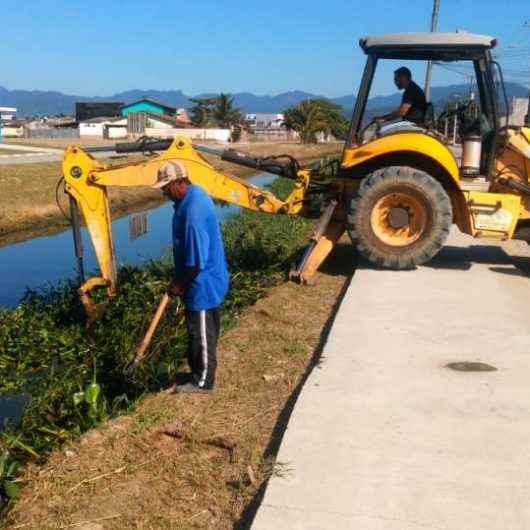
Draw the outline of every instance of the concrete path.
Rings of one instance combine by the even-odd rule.
[[[530,271],[530,247],[519,241],[496,246],[453,233],[447,246],[432,264],[409,272],[375,271],[365,264],[357,270],[338,313],[319,366],[314,369],[304,387],[293,412],[278,455],[282,470],[291,469],[288,478],[272,478],[251,529],[256,530],[323,530],[328,529],[383,530],[526,530],[530,528],[530,279],[523,271]],[[445,366],[454,361],[480,361],[497,367],[497,372],[457,372]]]
[[[24,153],[0,154],[0,165],[8,165],[31,164],[45,162],[59,161],[62,160],[64,153],[64,149],[48,148],[41,148],[30,146],[24,146],[16,144],[2,144],[0,146],[0,150],[26,151]],[[96,158],[107,158],[115,156],[117,154],[112,150],[95,153],[92,155]]]

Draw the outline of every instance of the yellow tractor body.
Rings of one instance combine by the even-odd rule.
[[[475,237],[484,237],[505,240],[513,237],[518,221],[530,218],[530,196],[509,189],[495,181],[483,182],[479,184],[481,191],[473,190],[473,182],[468,179],[461,179],[458,162],[450,148],[436,137],[427,133],[409,132],[392,134],[343,151],[341,169],[353,176],[358,172],[364,178],[366,165],[371,162],[370,169],[392,165],[405,165],[426,171],[442,184],[448,194],[452,204],[453,220],[461,231]],[[520,132],[510,130],[504,145],[495,158],[495,169],[509,178],[526,183],[530,174],[530,129],[522,128]],[[353,178],[351,185],[353,190],[360,185],[361,180]],[[403,233],[404,242],[394,241],[399,247],[407,244],[407,234]],[[403,197],[395,196],[396,204],[402,203]]]

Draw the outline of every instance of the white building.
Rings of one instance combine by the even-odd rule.
[[[145,135],[150,137],[167,138],[184,137],[193,140],[210,140],[221,143],[227,143],[231,141],[232,130],[228,129],[220,129],[214,128],[210,129],[196,128],[168,128],[164,129],[158,128],[145,128]]]
[[[106,137],[119,138],[125,137],[127,133],[127,118],[125,117],[114,118],[104,117],[97,117],[79,123],[79,137],[97,137],[102,138]]]
[[[14,120],[7,121],[2,125],[0,125],[0,135],[6,138],[11,137],[19,137],[19,138],[24,136],[24,128],[21,123]]]
[[[127,138],[128,134],[127,127],[127,118],[122,118],[124,119],[119,119],[104,126],[104,138],[111,139],[122,139]]]
[[[250,113],[245,115],[245,120],[249,123],[251,128],[264,129],[280,129],[284,122],[284,114],[280,113]]]
[[[0,107],[0,121],[9,121],[14,120],[16,116],[17,110],[16,108],[8,107]]]

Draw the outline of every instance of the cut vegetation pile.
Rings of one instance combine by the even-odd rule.
[[[185,335],[182,317],[168,317],[154,341],[151,356],[135,374],[134,380],[125,378],[122,369],[131,356],[166,287],[172,268],[171,259],[167,257],[151,262],[140,268],[126,267],[119,271],[120,292],[103,319],[97,323],[90,337],[85,333],[82,312],[73,283],[41,294],[30,294],[16,310],[0,310],[0,394],[25,394],[31,398],[20,425],[8,427],[0,435],[0,492],[4,499],[18,496],[18,486],[13,480],[16,474],[11,462],[42,461],[45,454],[100,422],[127,410],[148,391],[163,388],[173,381],[185,349]],[[224,236],[229,264],[232,273],[230,294],[223,308],[222,317],[225,329],[231,325],[241,308],[254,303],[268,289],[285,278],[286,259],[306,239],[309,226],[308,221],[298,217],[270,216],[245,211],[230,218],[224,225]],[[275,183],[273,192],[283,195],[291,183],[282,180]]]

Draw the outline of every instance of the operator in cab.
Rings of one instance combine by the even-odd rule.
[[[374,118],[379,123],[385,123],[390,121],[401,120],[417,124],[423,124],[425,119],[425,115],[427,108],[427,103],[424,91],[413,81],[411,71],[406,67],[403,66],[394,71],[394,82],[398,90],[404,90],[401,103],[398,109],[388,114]]]
[[[181,393],[210,393],[214,386],[217,363],[216,350],[220,329],[220,319],[219,308],[228,292],[229,276],[220,228],[212,199],[201,187],[191,184],[185,166],[177,161],[168,161],[159,167],[156,184],[152,187],[160,189],[167,198],[174,202],[174,212],[172,224],[173,253],[174,261],[174,276],[168,288],[169,295],[181,297],[186,307],[185,315],[188,335],[188,348],[187,357],[190,370],[190,381],[175,386],[175,391]]]

